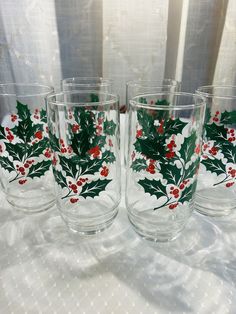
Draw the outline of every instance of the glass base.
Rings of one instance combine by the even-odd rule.
[[[136,233],[140,235],[143,238],[150,241],[157,242],[167,242],[175,240],[180,234],[180,232],[184,229],[185,225],[186,224],[179,226],[179,229],[177,229],[169,231],[164,232],[163,230],[162,232],[156,231],[154,232],[149,230],[154,228],[148,228],[149,226],[145,224],[146,225],[139,223],[135,218],[134,219],[130,213],[128,213],[128,217],[131,224]]]
[[[17,202],[17,199],[14,198],[10,196],[6,196],[8,197],[6,198],[9,204],[12,206],[17,210],[22,212],[26,214],[31,214],[40,213],[48,210],[52,208],[55,204],[55,198],[54,198],[46,203],[42,204],[40,204],[37,206],[32,205],[32,207],[26,206],[24,206],[21,202]],[[24,202],[27,203],[27,200]]]
[[[195,205],[194,209],[200,213],[207,216],[216,217],[220,217],[229,215],[233,212],[232,211],[236,209],[236,201],[234,196],[232,192],[226,199],[224,194],[220,197],[223,189],[219,190],[218,193],[218,197],[217,195],[217,191],[216,191],[212,189],[207,189],[204,191],[199,191],[196,195],[195,201]],[[215,197],[211,197],[213,192]]]
[[[81,235],[93,235],[99,233],[103,231],[112,225],[113,222],[118,213],[118,208],[115,208],[114,210],[103,216],[102,216],[91,218],[84,219],[80,218],[74,219],[70,219],[62,213],[61,214],[63,219],[67,226],[72,232],[77,233]]]

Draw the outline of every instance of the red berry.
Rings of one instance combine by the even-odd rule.
[[[76,190],[77,188],[78,187],[74,184],[73,184],[70,186],[72,190]]]
[[[185,185],[182,183],[181,185],[180,183],[180,188],[181,190],[184,189]]]
[[[220,112],[218,111],[216,111],[216,115],[219,115]]]
[[[37,139],[41,140],[43,136],[42,131],[38,131],[34,134],[35,138],[39,138]]]
[[[173,186],[169,189],[174,190],[174,187]]]
[[[21,185],[27,182],[27,180],[25,179],[23,180],[19,180],[19,184],[21,184]]]
[[[77,202],[79,199],[77,198],[71,198],[70,201],[72,204]]]
[[[229,181],[227,184],[226,182],[226,187],[231,187],[231,183]]]
[[[6,131],[9,131],[10,130],[9,127],[6,127]]]
[[[174,193],[175,195],[179,193],[179,189],[174,189],[173,191],[173,195]]]
[[[234,141],[233,140],[233,138],[231,137],[227,140],[230,142]]]
[[[77,181],[77,185],[80,186],[82,185],[82,182],[81,181]]]
[[[174,197],[177,198],[179,197],[179,194],[175,194]]]
[[[20,172],[24,172],[25,170],[25,168],[24,167],[20,167],[19,170]]]
[[[148,166],[149,170],[154,170],[155,168],[156,167],[152,164],[148,164],[150,165]]]
[[[170,204],[169,207],[169,209],[174,209],[175,208],[174,204]]]
[[[231,128],[230,133],[234,133],[234,129],[232,129]]]
[[[29,164],[27,163],[25,163],[24,166],[25,168],[29,168]]]

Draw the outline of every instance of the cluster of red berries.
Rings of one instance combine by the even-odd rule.
[[[214,117],[213,118],[214,123],[215,122],[219,122],[219,116],[220,112],[218,111],[217,110]]]
[[[109,169],[105,166],[103,166],[101,171],[100,174],[105,177],[107,177],[109,173]]]
[[[217,154],[218,150],[218,148],[213,146],[209,151],[210,154],[214,156]]]
[[[61,146],[60,152],[63,153],[72,153],[73,151],[72,147],[70,146],[66,147],[64,143],[64,140],[63,139],[59,139],[61,140],[59,141]]]
[[[24,176],[26,173],[25,174],[26,169],[30,167],[32,163],[33,165],[34,161],[35,160],[27,160],[24,164],[23,166],[17,165],[16,166],[17,169],[20,174]]]
[[[11,114],[11,121],[14,122],[17,120],[17,115],[15,114]]]
[[[170,150],[166,153],[166,158],[170,159],[174,157],[175,156],[175,152],[173,150],[176,146],[176,144],[174,140],[171,140],[169,144],[167,144],[167,148]]]
[[[47,148],[45,152],[44,151],[44,156],[47,158],[51,158],[51,154],[52,156],[50,148]]]
[[[236,175],[236,169],[234,169],[231,167],[229,167],[228,174],[232,175],[230,176],[234,178]]]
[[[6,127],[6,130],[8,134],[6,137],[9,141],[10,142],[12,142],[14,139],[14,137],[12,133],[8,127]]]
[[[37,131],[34,135],[35,138],[39,140],[41,140],[43,137],[43,133],[40,129],[39,131]]]
[[[179,194],[180,190],[179,189],[172,186],[170,189],[170,191],[171,189],[170,194],[172,194],[174,198],[179,198]]]
[[[236,139],[235,134],[235,130],[233,129],[228,130],[227,128],[227,134],[229,134],[228,142],[229,141],[230,142],[234,142]]]
[[[101,135],[103,129],[102,126],[98,125],[96,127],[96,133],[98,136]]]
[[[234,186],[234,182],[230,182],[226,183],[226,185],[227,189],[228,188],[232,186],[233,184]]]
[[[151,174],[155,174],[156,170],[155,172],[155,164],[154,166],[155,161],[154,160],[150,160],[148,167],[147,166],[146,171],[150,173]]]
[[[136,134],[136,138],[138,138],[142,137],[143,133],[143,131],[144,130],[140,129],[138,130],[137,130]]]
[[[100,154],[100,148],[97,144],[97,146],[91,148],[88,152],[89,154],[93,156],[93,158],[97,158]]]
[[[39,119],[40,118],[39,115],[39,110],[37,109],[35,109],[34,113],[34,117],[35,119]]]
[[[68,182],[69,184],[69,188],[71,188],[71,189],[74,193],[75,194],[79,193],[78,192],[78,185],[79,187],[82,186],[87,180],[88,182],[88,178],[81,178],[76,182],[78,183],[74,184],[70,181]],[[70,202],[73,203],[75,203],[80,199],[76,198],[70,198]]]
[[[177,203],[171,204],[169,205],[169,209],[173,209],[177,207],[178,205],[178,201]]]
[[[75,133],[80,129],[80,128],[79,124],[73,124],[72,127],[72,132]]]
[[[162,119],[158,128],[157,127],[157,132],[161,134],[165,133],[164,132],[164,127],[163,129],[164,121],[163,119]]]
[[[70,198],[70,202],[73,204],[77,202],[78,201],[80,200],[77,198]]]
[[[19,185],[20,183],[21,185],[26,183],[27,181],[27,179],[22,179],[18,181]]]

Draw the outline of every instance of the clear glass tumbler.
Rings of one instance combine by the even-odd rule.
[[[84,91],[88,90],[91,91],[91,90],[99,92],[108,93],[112,93],[112,82],[111,80],[100,77],[73,77],[71,78],[66,78],[61,81],[61,87],[63,91],[71,91],[75,90]]]
[[[55,202],[55,198],[53,184],[53,177],[51,169],[51,152],[49,147],[47,121],[45,103],[45,97],[54,91],[51,87],[35,84],[0,84],[0,159],[1,185],[6,194],[7,200],[16,208],[28,213],[40,212],[49,209]]]
[[[126,191],[126,202],[129,220],[138,234],[146,238],[155,241],[166,241],[174,239],[184,227],[193,210],[198,168],[200,162],[201,140],[205,106],[204,98],[199,95],[180,93],[161,92],[159,93],[142,95],[134,97],[130,102],[129,119],[129,142]]]
[[[206,114],[203,137],[203,147],[196,200],[196,209],[201,213],[210,216],[222,216],[230,214],[236,207],[236,129],[236,86],[201,86],[196,92],[206,97]]]
[[[56,183],[57,203],[59,209],[62,217],[69,228],[74,231],[83,234],[93,234],[101,231],[111,225],[118,211],[117,207],[120,200],[120,169],[119,146],[119,119],[118,100],[117,96],[110,94],[91,91],[72,91],[52,95],[47,98],[48,118],[50,141],[53,152],[53,170]]]

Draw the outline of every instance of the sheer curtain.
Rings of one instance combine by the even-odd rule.
[[[175,78],[182,81],[182,89],[188,91],[194,91],[198,85],[215,83],[236,84],[236,0],[145,0],[66,0],[0,0],[0,82],[37,82],[59,86],[60,79],[73,76],[102,76],[112,78],[115,84],[114,89],[121,95],[121,102],[125,103],[125,81],[132,79],[160,79],[164,77]]]

